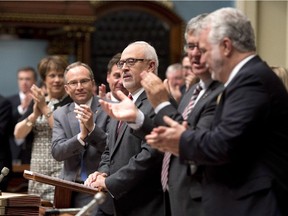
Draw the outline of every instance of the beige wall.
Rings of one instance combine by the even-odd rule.
[[[255,30],[256,34],[257,51],[260,56],[270,65],[279,66],[283,66],[288,68],[288,6],[288,1],[247,1],[240,1],[238,0],[235,6],[245,12],[250,19]]]

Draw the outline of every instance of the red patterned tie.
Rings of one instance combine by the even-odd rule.
[[[168,178],[169,166],[171,155],[171,153],[169,152],[165,152],[164,155],[162,164],[161,179],[161,180],[163,191],[166,191],[168,188]],[[191,98],[188,104],[184,110],[182,115],[184,120],[187,120],[188,116],[191,112],[194,106],[196,100],[199,94],[202,89],[202,88],[199,83],[194,90]]]

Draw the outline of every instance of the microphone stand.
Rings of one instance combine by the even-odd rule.
[[[104,193],[100,191],[101,192],[96,193],[93,199],[78,212],[75,216],[84,216],[88,214],[92,209],[98,205],[102,204],[105,201],[106,197],[105,193]]]
[[[8,175],[9,171],[10,170],[6,167],[3,167],[2,171],[1,169],[0,179],[0,183],[1,183],[4,177]],[[2,196],[2,192],[0,189],[0,196]]]

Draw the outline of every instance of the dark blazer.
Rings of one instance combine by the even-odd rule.
[[[92,101],[91,110],[95,113],[94,118],[93,116],[96,125],[94,130],[91,133],[85,140],[86,146],[81,145],[77,138],[78,133],[79,135],[80,129],[78,119],[76,119],[76,113],[74,112],[75,104],[74,102],[68,104],[54,111],[53,115],[54,119],[53,133],[52,142],[52,154],[54,158],[58,161],[64,161],[64,167],[61,173],[60,178],[71,181],[76,181],[77,174],[81,166],[81,162],[82,154],[84,154],[84,158],[87,172],[88,175],[92,173],[98,169],[98,167],[102,152],[103,152],[106,144],[106,127],[108,123],[109,118],[106,113],[102,110],[99,102],[98,101],[98,97],[94,96]]]
[[[140,216],[155,215],[159,216],[164,215],[163,196],[160,179],[161,167],[163,154],[152,148],[140,138],[133,135],[133,130],[124,122],[116,140],[116,133],[118,121],[111,119],[107,145],[105,150],[102,156],[99,171],[109,174],[105,181],[108,190],[112,195],[117,216]],[[143,92],[137,100],[135,104],[143,113],[147,114],[151,119],[155,116],[153,110],[147,99],[145,92]]]
[[[206,216],[231,216],[280,215],[279,208],[283,211],[281,215],[288,215],[286,202],[288,191],[288,121],[288,95],[282,83],[269,66],[257,56],[247,62],[224,90],[216,112],[212,130],[187,130],[182,134],[180,142],[180,159],[184,161],[192,160],[204,166],[203,185],[203,203]]]
[[[170,160],[169,175],[168,181],[170,202],[172,214],[174,216],[182,215],[187,216],[193,215],[197,216],[204,215],[202,204],[201,205],[202,192],[200,183],[198,179],[188,175],[191,167],[181,163],[180,164],[179,157],[172,156]],[[223,91],[223,86],[219,82],[213,81],[208,87],[202,96],[197,102],[191,113],[189,115],[187,120],[189,127],[193,129],[210,128],[213,120],[216,107],[217,98],[220,92]],[[165,107],[157,114],[155,119],[156,124],[163,124],[163,116],[166,115],[176,119],[179,118],[178,121],[182,121],[182,113],[190,101],[194,90],[196,88],[197,84],[192,86],[182,99],[177,110],[172,106]],[[200,168],[198,168],[198,172],[194,175],[201,175]]]
[[[20,159],[23,164],[29,164],[31,159],[32,146],[33,138],[33,132],[29,133],[25,138],[23,143],[19,146],[15,143],[14,136],[14,131],[12,130],[11,134],[10,135],[10,146],[12,155],[12,159]],[[18,93],[9,97],[8,98],[12,105],[12,119],[11,119],[13,130],[14,128],[17,123],[18,123],[22,116],[18,111],[18,107],[21,103],[20,97]]]
[[[198,172],[195,174],[197,177],[190,176],[190,167],[186,164],[180,163],[179,158],[172,155],[170,159],[168,184],[169,186],[169,194],[172,216],[176,216],[181,215],[186,216],[193,215],[197,216],[204,215],[201,202],[202,194],[201,186],[199,181],[201,178],[201,168],[198,168]],[[213,81],[198,101],[192,111],[189,115],[187,120],[189,127],[193,129],[210,128],[213,120],[216,107],[217,96],[223,91],[223,86],[219,82]],[[181,100],[178,109],[172,104],[161,109],[156,115],[154,122],[153,124],[150,119],[145,116],[144,125],[143,123],[142,129],[147,132],[151,131],[153,127],[152,125],[164,125],[163,116],[168,116],[175,120],[181,122],[183,121],[182,114],[184,110],[190,101],[194,90],[198,83],[191,87]]]
[[[7,99],[0,95],[0,140],[1,145],[0,150],[0,171],[4,168],[2,167],[7,167],[11,172],[12,170],[12,164],[11,153],[9,143],[9,136],[11,133],[12,129],[11,124],[12,112],[12,108],[11,104]],[[4,177],[2,181],[1,183],[0,181],[0,190],[5,191],[6,191],[9,179],[9,173],[8,176]]]

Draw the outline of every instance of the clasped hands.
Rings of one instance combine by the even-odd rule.
[[[97,171],[89,175],[87,179],[85,180],[84,185],[87,186],[95,188],[98,188],[100,192],[100,190],[105,190],[106,188],[105,180],[107,176],[107,174],[106,173],[102,173]]]

